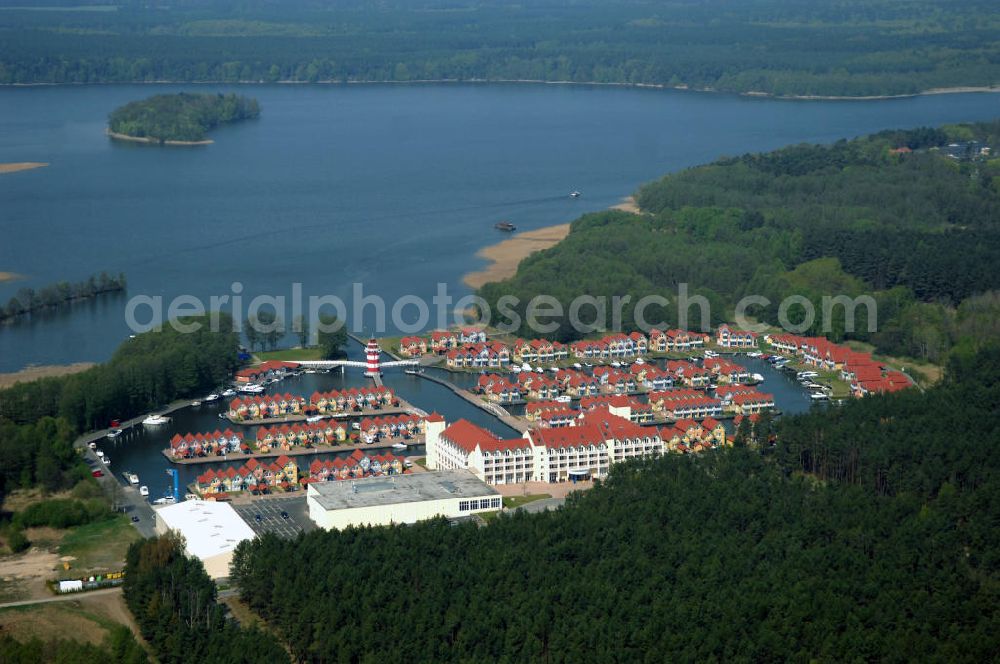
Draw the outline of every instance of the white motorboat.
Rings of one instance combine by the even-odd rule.
[[[306,418],[306,422],[309,423],[315,423],[321,421],[324,417],[320,415],[313,415],[315,416],[310,416]]]
[[[579,363],[577,362],[572,365],[574,369],[581,370],[583,369],[583,366]]]
[[[153,414],[144,419],[141,423],[145,426],[161,426],[165,425],[170,422],[170,418],[166,416]]]
[[[103,450],[97,449],[96,448],[95,452],[98,458],[99,458],[103,460],[104,456],[104,454]]]
[[[641,357],[640,357],[635,360],[634,364],[638,365],[642,365],[645,364],[645,360]]]
[[[140,496],[147,497],[149,496],[149,490],[147,486],[146,485],[142,485],[139,489]]]
[[[204,402],[206,402],[210,403],[215,401],[219,399],[220,395],[216,393],[211,393],[204,398]]]
[[[198,400],[194,401],[191,404],[192,407],[197,407],[201,406],[201,401],[196,401]]]
[[[511,372],[517,374],[521,373],[522,371],[521,367],[517,366],[512,366],[511,368]]]
[[[109,431],[106,435],[107,438],[112,439],[117,439],[122,433],[122,429],[114,428]]]
[[[102,460],[105,466],[110,466],[111,464],[111,458],[106,456],[102,458]]]
[[[821,401],[828,400],[829,396],[824,392],[812,392],[810,395],[810,399],[817,401]]]
[[[756,382],[762,382],[765,380],[763,375],[759,373],[755,373],[751,374],[751,379]]]
[[[139,479],[137,474],[127,471],[124,474],[124,476],[130,484],[135,485],[139,485]]]
[[[543,367],[537,367],[535,370],[535,372],[540,374],[544,374],[545,370]]]
[[[407,445],[403,443],[395,443],[392,445],[392,449],[403,450],[407,449]]]
[[[156,499],[152,502],[156,505],[165,505],[174,504],[178,501],[171,495]]]
[[[230,397],[235,396],[236,392],[235,390],[230,388],[223,391],[222,394],[223,397]]]
[[[569,196],[572,198],[578,198],[582,196],[581,192],[579,191],[573,190],[575,191],[570,192]]]
[[[572,402],[572,398],[568,395],[561,395],[557,397],[556,396],[555,401],[561,403],[570,403]]]

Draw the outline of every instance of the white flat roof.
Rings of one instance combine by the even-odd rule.
[[[426,472],[360,479],[310,483],[308,487],[308,496],[314,499],[323,509],[330,510],[419,502],[452,498],[480,497],[500,495],[495,489],[480,480],[470,472],[462,470]]]
[[[177,504],[160,507],[155,511],[169,529],[178,531],[185,538],[187,553],[203,560],[235,549],[240,542],[255,538],[255,533],[229,503],[195,500],[186,500]]]

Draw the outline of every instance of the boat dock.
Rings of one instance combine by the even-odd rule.
[[[531,428],[528,422],[523,419],[513,416],[498,404],[483,401],[468,391],[458,387],[446,380],[424,373],[416,374],[420,378],[434,382],[447,388],[460,397],[499,419],[505,424],[521,433],[523,433]]]

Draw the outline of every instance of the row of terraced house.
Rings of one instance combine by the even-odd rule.
[[[231,401],[228,413],[229,418],[234,421],[270,419],[291,415],[317,414],[322,415],[334,415],[378,409],[399,403],[390,387],[372,387],[370,388],[352,388],[345,390],[326,392],[314,392],[308,400],[303,396],[287,394],[262,395],[238,398]]]
[[[806,337],[784,334],[772,334],[765,338],[772,350],[779,354],[799,358],[802,363],[822,370],[838,371],[841,379],[849,383],[854,396],[859,397],[870,394],[894,392],[913,386],[911,380],[902,372],[890,369],[887,365],[874,359],[870,354],[853,350],[846,346],[834,343],[823,337]]]
[[[405,472],[404,459],[391,454],[366,455],[360,450],[355,450],[349,457],[329,460],[312,460],[307,474],[303,474],[294,460],[284,454],[273,461],[251,459],[242,465],[208,470],[196,477],[195,490],[203,497],[220,499],[230,494],[246,492],[257,494],[294,491],[309,483],[353,479],[374,476],[401,474]]]

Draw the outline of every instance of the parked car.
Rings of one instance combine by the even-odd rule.
[[[140,521],[140,517],[138,516],[133,516],[132,515],[131,520],[133,523],[137,523]]]
[[[257,513],[256,515],[255,513],[255,519],[258,523],[262,522],[262,518],[261,514]]]
[[[93,477],[98,478],[103,477],[104,473],[100,470],[95,470],[91,473]]]
[[[286,510],[281,512],[281,517],[284,519],[288,519],[289,517],[289,515]]]

